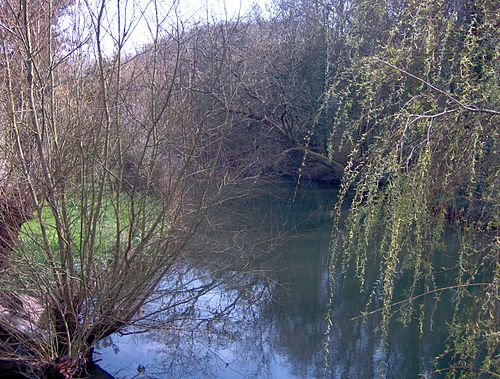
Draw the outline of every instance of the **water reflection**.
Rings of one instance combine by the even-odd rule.
[[[445,310],[437,307],[433,331],[420,335],[417,319],[405,328],[395,320],[390,330],[386,360],[382,363],[381,342],[376,331],[378,319],[376,315],[364,322],[360,319],[349,321],[352,317],[360,314],[366,300],[359,292],[359,287],[352,275],[337,280],[334,305],[334,323],[326,369],[324,352],[327,287],[327,258],[331,225],[328,210],[333,204],[336,193],[331,188],[318,186],[299,191],[293,203],[294,187],[281,186],[263,194],[238,200],[219,213],[221,228],[212,230],[196,243],[210,250],[186,259],[182,280],[191,279],[190,288],[199,288],[209,283],[208,290],[200,293],[195,302],[184,305],[163,316],[163,327],[142,335],[113,336],[99,344],[100,365],[117,378],[149,377],[160,378],[376,378],[381,376],[383,366],[389,378],[417,378],[419,373],[431,370],[431,358],[440,350],[444,335]],[[227,233],[228,221],[233,227],[234,233]],[[211,225],[217,225],[217,220],[211,220]]]

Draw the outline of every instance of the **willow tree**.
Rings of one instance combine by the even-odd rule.
[[[330,154],[344,144],[353,146],[345,171],[332,239],[330,266],[333,275],[348,271],[351,261],[360,279],[361,290],[370,294],[365,315],[381,312],[381,337],[387,337],[389,318],[400,311],[403,321],[430,316],[430,310],[419,300],[452,291],[455,311],[450,317],[448,346],[441,357],[446,363],[437,362],[436,373],[446,373],[453,377],[498,376],[499,258],[498,219],[498,156],[497,145],[499,116],[498,15],[493,1],[394,1],[374,3],[361,0],[349,2],[348,23],[341,36],[328,92],[329,107],[335,111],[328,146]],[[445,231],[453,225],[461,245],[450,267],[455,268],[453,281],[442,287],[436,282],[435,275]],[[402,282],[403,275],[412,277],[404,299],[395,298],[395,287]],[[381,266],[377,279],[367,278],[366,266],[375,264]],[[347,201],[351,201],[351,209],[346,219],[341,219],[340,208]]]

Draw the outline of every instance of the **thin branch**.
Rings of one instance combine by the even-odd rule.
[[[431,294],[445,292],[443,291],[454,289],[483,286],[490,286],[494,284],[487,282],[485,283],[473,283],[456,285],[438,288],[418,295],[414,296],[408,298],[388,305],[374,310],[369,312],[364,312],[360,315],[349,319],[349,321],[352,321],[372,315],[382,311],[385,309],[392,308],[396,306],[406,304],[414,301],[420,298]]]
[[[499,111],[488,109],[483,108],[479,108],[462,103],[462,102],[454,97],[449,93],[437,87],[431,83],[422,78],[415,75],[409,72],[386,61],[376,57],[374,57],[374,61],[375,60],[388,66],[406,75],[423,83],[433,90],[442,94],[457,104],[462,108],[468,111],[474,112],[485,113],[496,115],[500,115]]]
[[[442,369],[438,369],[430,373],[431,376],[442,373],[448,371],[460,369],[461,370],[468,370],[486,374],[491,375],[491,377],[493,377],[500,378],[500,374],[497,372],[495,372],[472,366],[466,365],[455,365],[453,366],[447,367]]]

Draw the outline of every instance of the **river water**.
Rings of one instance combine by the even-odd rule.
[[[333,325],[327,350],[325,337],[328,291],[328,271],[327,262],[331,230],[330,212],[334,205],[337,192],[335,188],[322,185],[304,186],[297,191],[290,182],[258,189],[254,194],[233,200],[230,205],[214,215],[209,225],[218,225],[217,231],[208,233],[197,245],[198,254],[182,263],[187,268],[182,280],[169,278],[166,282],[189,282],[191,288],[211,284],[194,301],[169,313],[161,327],[136,335],[114,335],[101,342],[96,350],[100,366],[116,378],[375,378],[386,376],[392,378],[416,378],[432,371],[432,358],[442,350],[446,335],[447,308],[445,299],[433,308],[432,326],[424,319],[422,333],[419,319],[414,320],[407,326],[401,326],[396,316],[391,322],[386,353],[382,353],[382,345],[377,328],[379,319],[376,314],[365,321],[351,318],[360,314],[366,300],[360,293],[358,281],[352,275],[336,280],[333,313]],[[368,267],[368,275],[376,274],[378,267]]]

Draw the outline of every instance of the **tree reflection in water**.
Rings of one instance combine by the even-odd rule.
[[[203,234],[192,249],[198,253],[187,257],[174,276],[165,279],[160,296],[152,301],[151,307],[168,305],[169,311],[158,314],[155,320],[141,320],[137,326],[148,332],[138,335],[112,336],[99,345],[101,365],[118,378],[131,378],[139,374],[137,368],[145,366],[144,375],[157,378],[175,377],[180,378],[324,378],[380,378],[383,363],[390,378],[416,378],[418,373],[431,370],[431,358],[438,352],[445,337],[446,307],[439,305],[435,308],[434,329],[420,336],[418,319],[405,328],[395,319],[390,328],[388,353],[383,361],[381,343],[377,333],[378,316],[372,316],[365,322],[361,319],[349,320],[363,311],[367,297],[360,294],[359,285],[352,274],[336,280],[334,302],[334,324],[328,361],[329,367],[325,368],[324,346],[328,272],[326,263],[330,236],[329,207],[334,203],[335,191],[324,186],[300,190],[293,203],[294,188],[282,187],[264,195],[241,198],[215,214],[210,221],[210,231]]]

